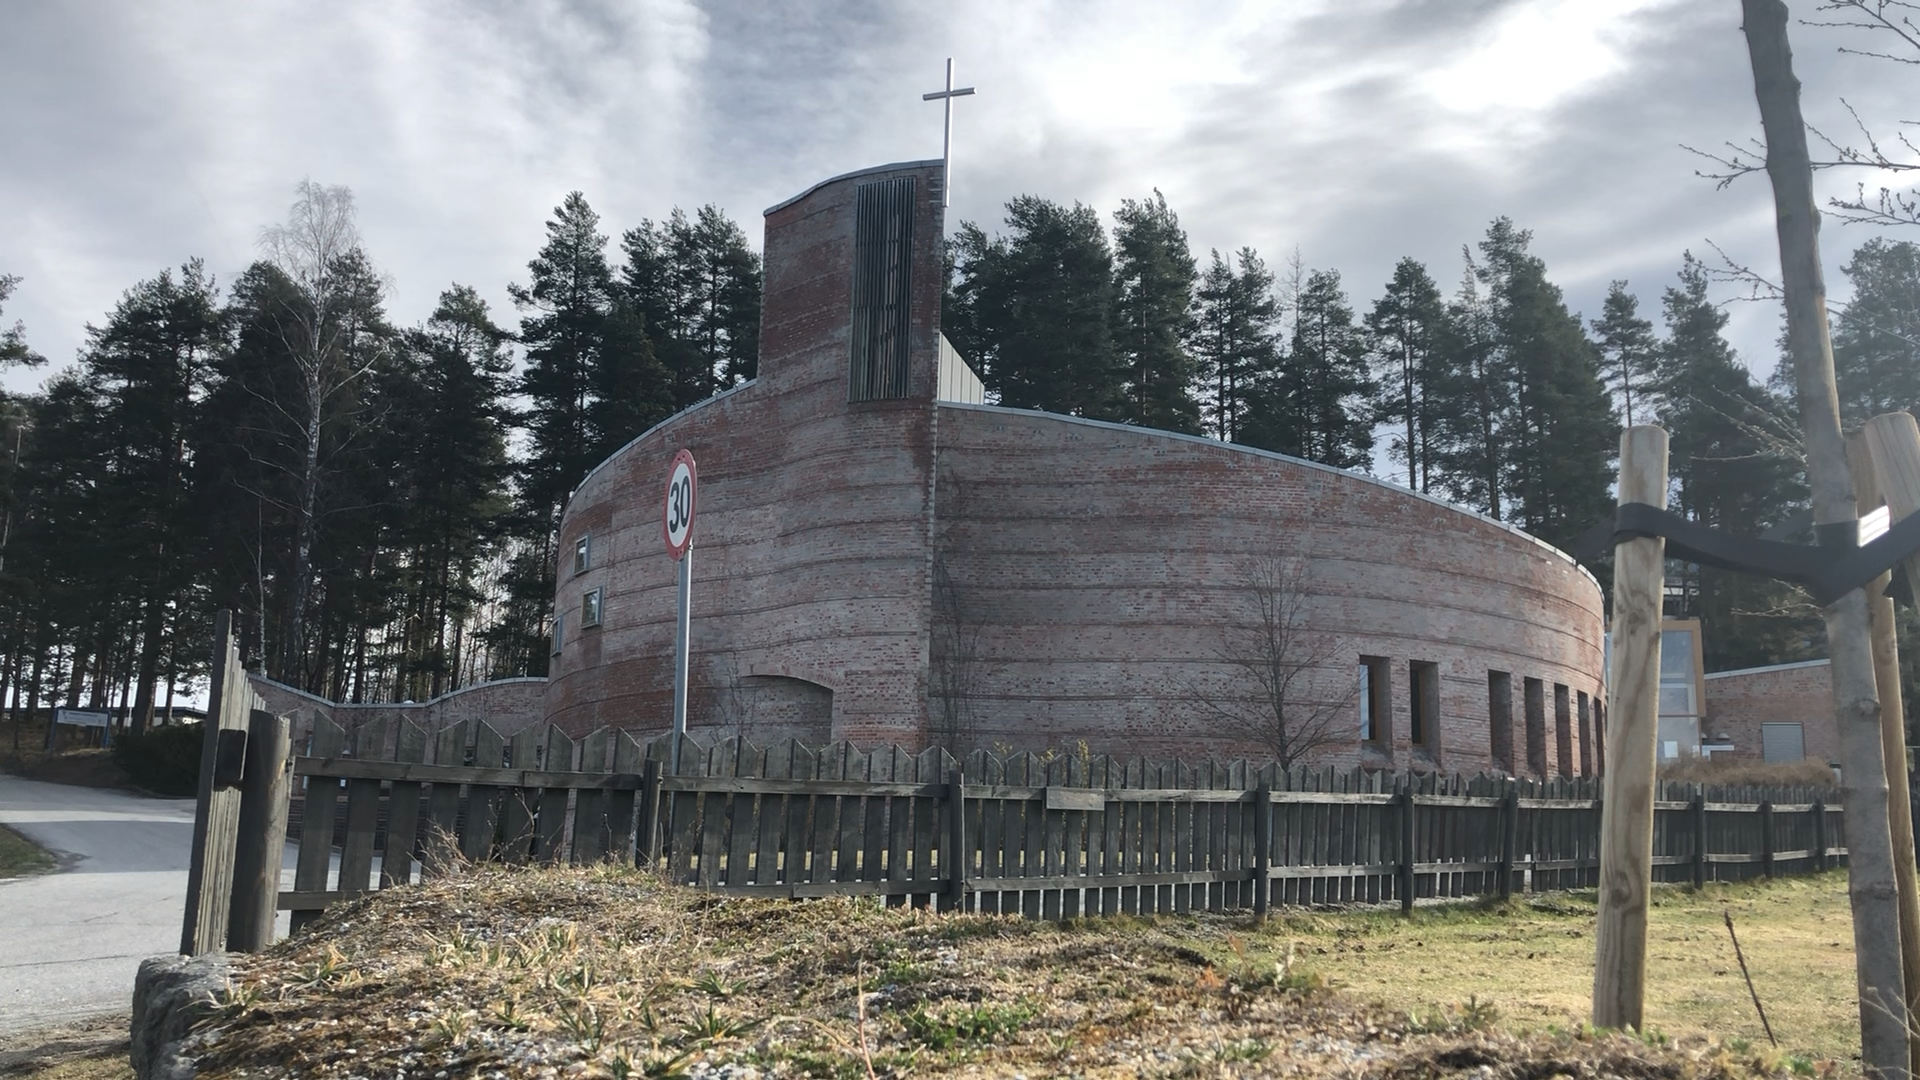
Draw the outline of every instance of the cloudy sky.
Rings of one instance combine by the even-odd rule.
[[[677,0],[359,0],[304,4],[241,0],[8,3],[0,20],[0,270],[25,279],[3,318],[25,320],[31,344],[63,364],[127,286],[194,255],[227,281],[256,256],[259,229],[282,217],[302,177],[354,189],[366,245],[391,282],[390,311],[402,324],[421,320],[449,281],[472,283],[511,321],[505,290],[540,244],[544,219],[568,189],[583,189],[612,233],[677,206],[719,203],[759,242],[759,211],[826,176],[878,163],[939,155],[940,107],[919,97],[939,85],[945,56],[980,93],[957,104],[954,217],[994,222],[1008,197],[1029,192],[1112,210],[1121,198],[1163,190],[1199,252],[1253,244],[1277,264],[1297,245],[1308,266],[1340,269],[1359,308],[1369,304],[1401,255],[1420,257],[1449,292],[1460,276],[1460,250],[1503,213],[1535,232],[1535,247],[1576,308],[1596,315],[1609,278],[1627,277],[1653,311],[1684,250],[1709,240],[1772,274],[1771,201],[1762,177],[1717,192],[1685,150],[1758,134],[1736,0],[1287,0],[1283,3],[1079,2],[696,3]],[[1795,28],[1809,119],[1842,131],[1841,97],[1889,127],[1920,73],[1836,54],[1836,32]],[[1735,341],[1757,372],[1772,368],[1775,311],[1735,304]],[[1869,233],[1831,223],[1824,237],[1832,291],[1845,296],[1838,266]],[[1826,189],[1848,191],[1857,177],[1825,175]]]

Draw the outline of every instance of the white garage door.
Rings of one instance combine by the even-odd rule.
[[[1797,762],[1804,759],[1803,731],[1801,723],[1763,723],[1762,728],[1763,755],[1766,762]]]

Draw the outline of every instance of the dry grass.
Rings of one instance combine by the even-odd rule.
[[[0,825],[0,879],[16,877],[45,872],[52,869],[56,863],[53,857],[14,830],[4,825]]]
[[[1844,871],[1819,875],[1691,890],[1659,886],[1654,893],[1649,923],[1648,1028],[1675,1037],[1713,1036],[1737,1045],[1766,1045],[1721,919],[1731,912],[1760,996],[1783,1047],[1808,1059],[1850,1059],[1858,1050],[1851,921]],[[1270,932],[1300,941],[1302,961],[1333,976],[1338,985],[1360,997],[1425,1009],[1474,997],[1498,1008],[1511,1031],[1545,1032],[1577,1026],[1591,1000],[1596,899],[1590,892],[1530,896],[1508,905],[1419,908],[1411,920],[1381,914],[1297,915],[1278,920]]]
[[[1259,929],[1229,917],[1091,920],[1060,925],[886,908],[865,900],[793,902],[725,899],[671,887],[637,871],[605,867],[577,870],[473,869],[426,885],[387,891],[335,908],[300,937],[240,963],[221,1017],[201,1033],[201,1076],[677,1076],[1282,1076],[1476,1077],[1627,1076],[1678,1080],[1831,1071],[1832,1064],[1689,1037],[1665,1045],[1579,1030],[1570,1000],[1552,1033],[1515,989],[1558,962],[1565,980],[1588,978],[1570,951],[1516,970],[1519,937],[1553,926],[1585,935],[1590,916],[1522,908],[1396,920],[1374,914],[1280,918]],[[1327,990],[1327,975],[1352,984],[1353,994]],[[1479,933],[1451,934],[1450,919]],[[1500,1017],[1513,1004],[1517,1025]],[[1391,954],[1386,963],[1351,962]]]
[[[1814,759],[1790,763],[1770,763],[1715,755],[1685,757],[1659,765],[1659,779],[1666,781],[1735,786],[1804,786],[1838,790],[1831,767]]]

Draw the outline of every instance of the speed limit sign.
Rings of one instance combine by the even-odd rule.
[[[666,486],[663,525],[663,535],[669,555],[676,560],[682,559],[690,543],[696,503],[696,472],[694,459],[689,450],[682,449],[673,457]]]

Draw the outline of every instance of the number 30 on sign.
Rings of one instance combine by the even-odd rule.
[[[696,503],[696,472],[694,459],[689,450],[682,449],[673,457],[666,486],[663,525],[663,535],[669,555],[676,560],[682,558],[690,544]]]

